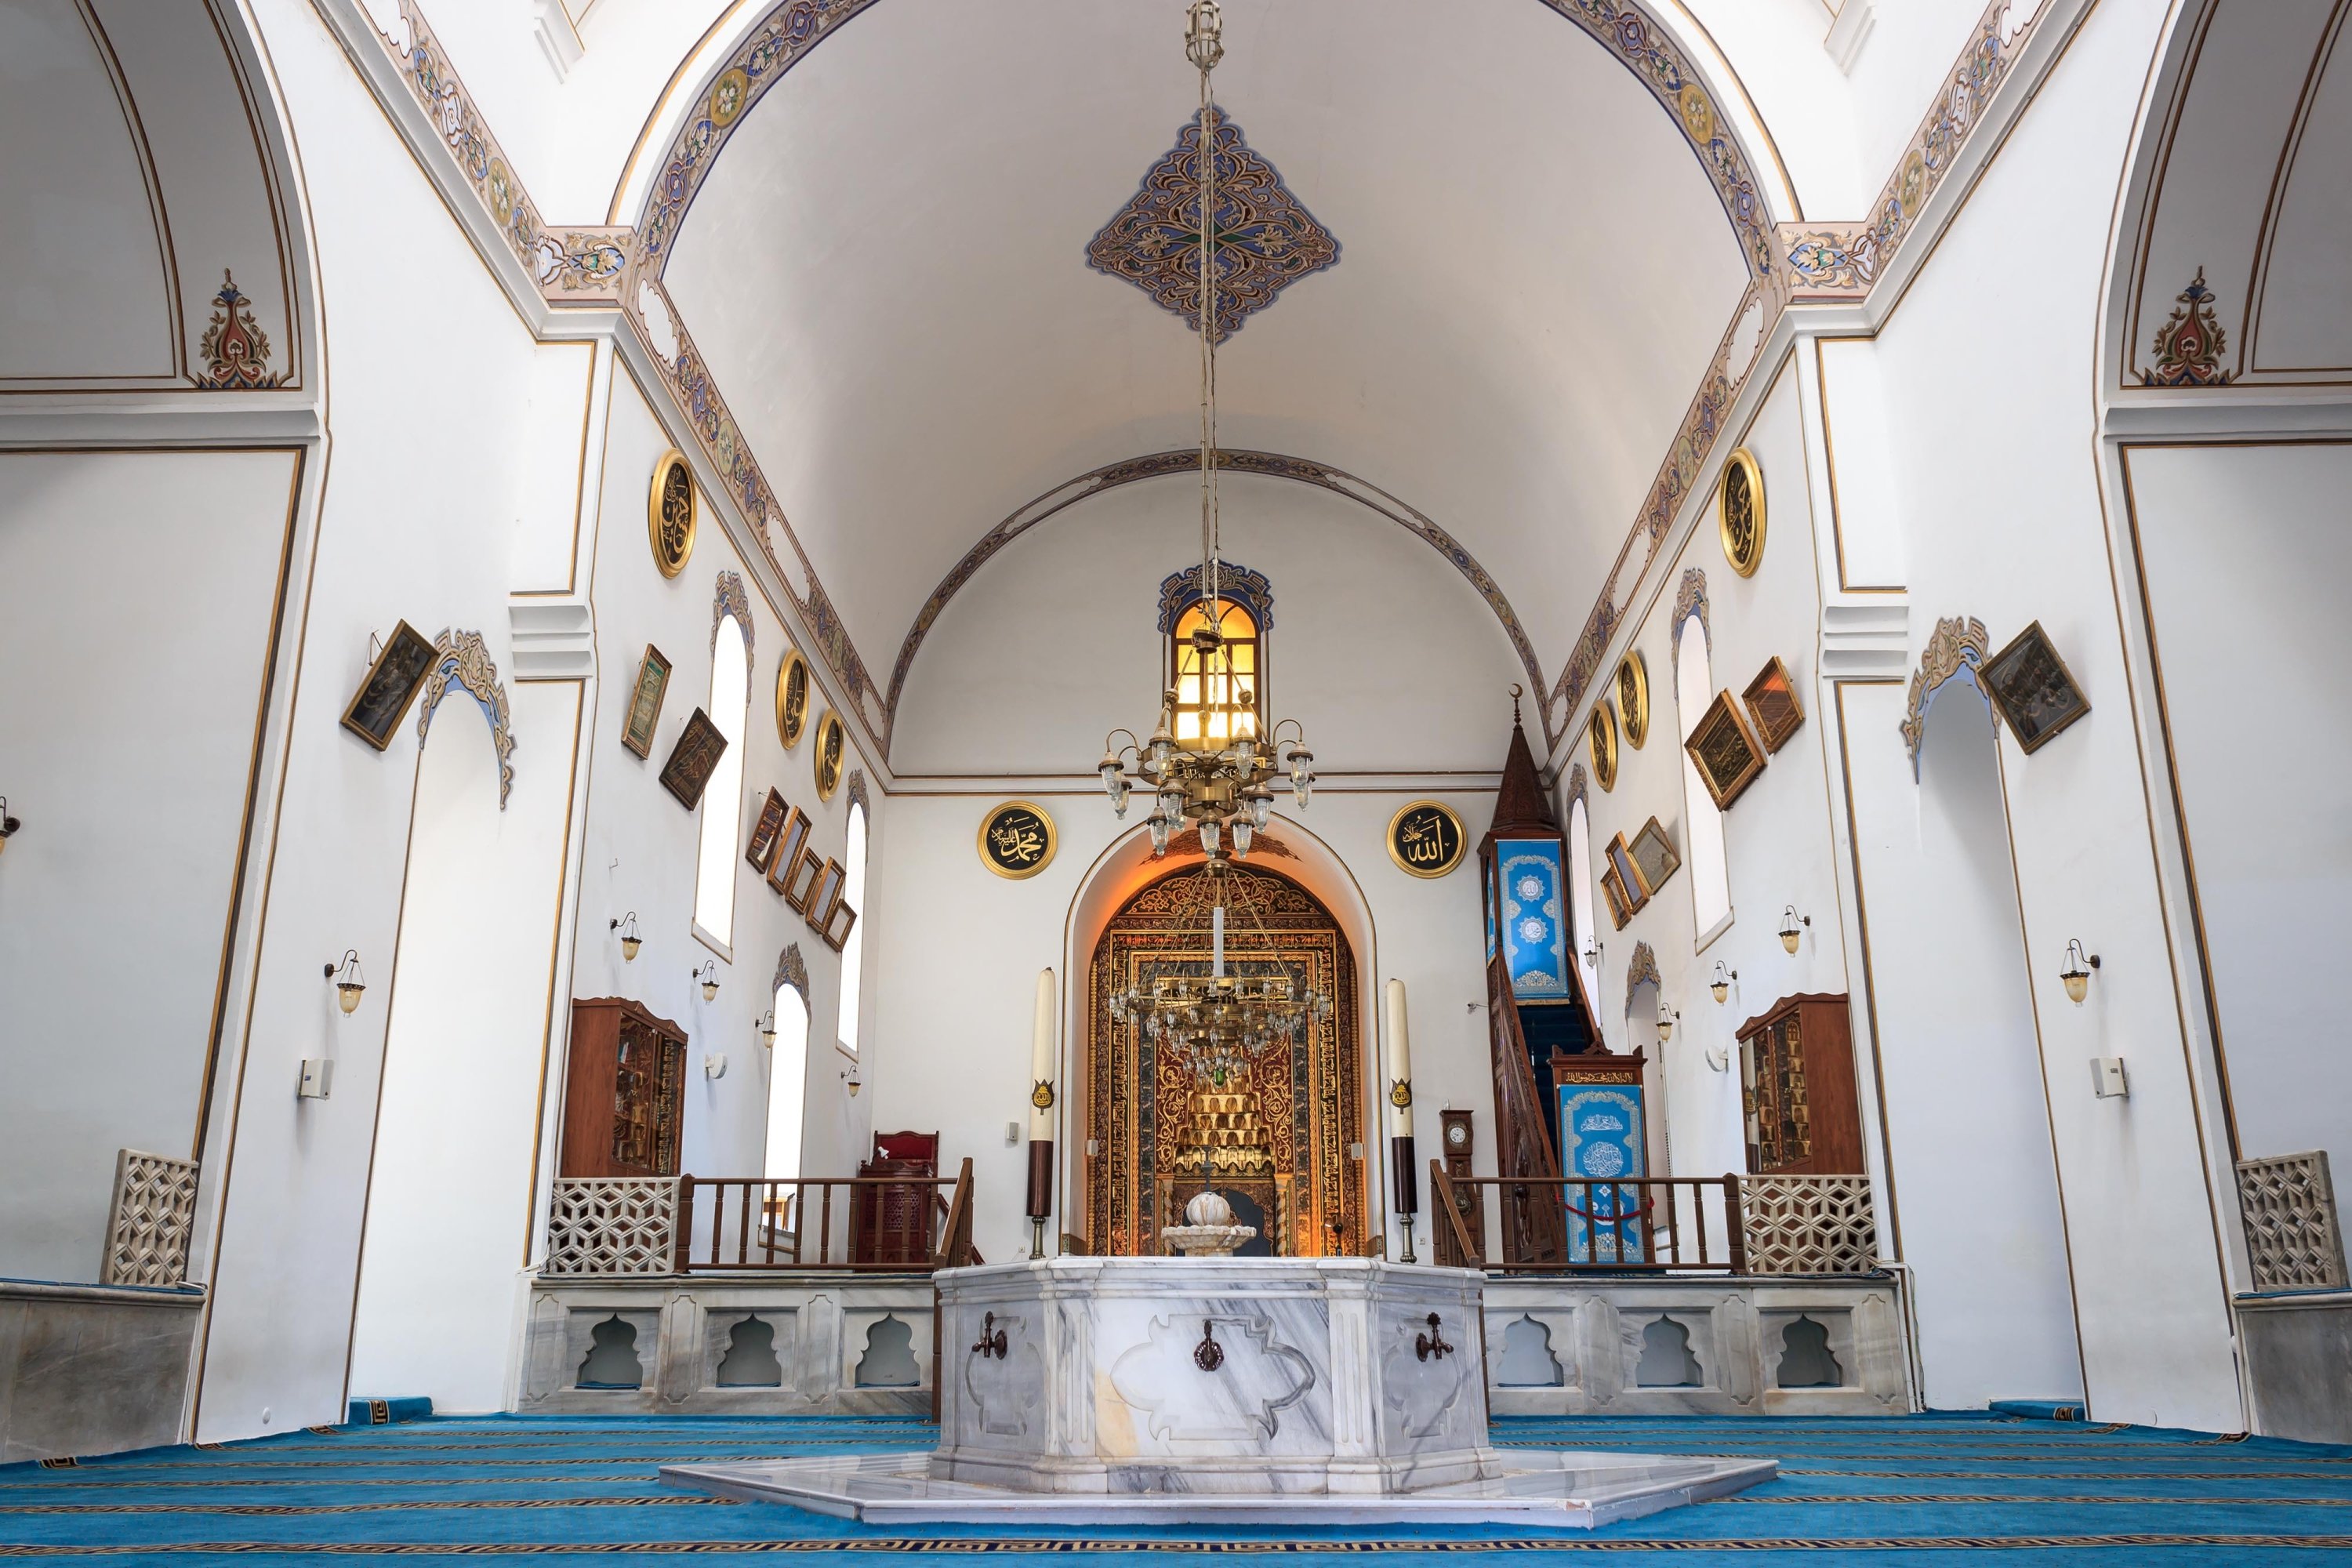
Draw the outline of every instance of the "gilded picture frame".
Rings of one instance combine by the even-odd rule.
[[[690,466],[681,450],[672,447],[656,461],[649,485],[647,509],[649,547],[657,569],[665,578],[674,579],[683,572],[693,552],[698,524],[699,501]]]
[[[1588,724],[1589,747],[1595,781],[1605,794],[1613,790],[1619,760],[1619,738],[1616,716],[1605,698],[1595,705]]]
[[[807,901],[824,870],[825,860],[812,850],[803,847],[793,867],[782,891],[787,902],[805,915]]]
[[[797,806],[788,806],[765,876],[768,886],[777,894],[789,900],[789,886],[800,857],[806,845],[813,825],[811,817]]]
[[[788,751],[793,748],[805,731],[812,685],[810,666],[799,651],[788,647],[778,669],[775,697],[775,719],[780,743]]]
[[[1625,744],[1638,750],[1644,745],[1651,722],[1651,708],[1645,662],[1638,650],[1629,650],[1617,668],[1614,683],[1617,707]]]
[[[696,708],[660,773],[659,783],[689,812],[698,807],[719,760],[730,742],[703,709]]]
[[[1682,863],[1670,837],[1654,814],[1626,846],[1627,857],[1644,901],[1655,895],[1679,868]]]
[[[1426,879],[1441,879],[1454,870],[1465,858],[1468,844],[1466,831],[1458,815],[1442,802],[1425,799],[1410,802],[1393,814],[1383,839],[1392,862],[1408,875]]]
[[[980,858],[992,872],[1006,879],[1024,880],[1043,871],[1052,861],[1059,845],[1055,821],[1043,806],[1023,799],[1000,803],[983,815],[975,842]]]
[[[805,922],[822,936],[834,906],[839,900],[845,885],[845,869],[837,859],[826,858],[802,907]]]
[[[845,769],[845,731],[842,721],[834,710],[827,709],[816,723],[812,757],[813,775],[820,802],[829,802],[840,786]]]
[[[1699,719],[1685,746],[1718,811],[1727,810],[1764,769],[1768,756],[1727,689],[1719,691]]]
[[[1760,564],[1766,540],[1768,515],[1764,479],[1759,463],[1751,450],[1744,447],[1732,451],[1718,486],[1716,510],[1719,538],[1727,561],[1739,577],[1751,577]]]
[[[1768,752],[1777,752],[1801,726],[1806,716],[1785,663],[1775,655],[1742,692],[1742,698],[1754,730]]]
[[[1600,882],[1614,928],[1622,931],[1631,919],[1634,907],[1613,865],[1601,874]]]
[[[768,872],[774,861],[788,805],[777,789],[770,788],[747,845],[745,860],[763,875]]]
[[[1642,880],[1623,835],[1614,835],[1604,849],[1604,859],[1608,868],[1606,875],[1614,878],[1624,900],[1628,919],[1646,904],[1650,894]]]
[[[392,635],[373,658],[341,717],[341,726],[361,737],[378,752],[384,752],[439,657],[439,649],[404,619],[397,622]]]
[[[828,947],[837,952],[843,950],[858,918],[858,911],[837,898],[827,913],[820,936]]]
[[[2030,754],[2092,710],[2086,696],[2036,619],[1981,666],[1981,684],[2025,752]]]
[[[670,661],[649,643],[641,660],[621,739],[625,747],[642,758],[649,758],[672,669]]]

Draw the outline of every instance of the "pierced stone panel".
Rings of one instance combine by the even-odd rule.
[[[1776,1175],[1748,1177],[1743,1182],[1744,1226],[1748,1272],[1759,1275],[1817,1275],[1869,1273],[1876,1268],[1874,1210],[1870,1179],[1865,1175]]]
[[[2254,1290],[2343,1289],[2347,1283],[2346,1258],[2326,1151],[2242,1161],[2236,1166],[2243,1226],[2250,1254]]]
[[[198,1165],[194,1162],[126,1149],[119,1151],[100,1281],[111,1285],[177,1287],[184,1280],[197,1193]]]
[[[547,1275],[662,1275],[673,1269],[677,1184],[677,1178],[563,1178],[556,1180],[550,1215],[548,1256],[541,1272]]]

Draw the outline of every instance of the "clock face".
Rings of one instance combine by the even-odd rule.
[[[1453,1145],[1459,1146],[1467,1142],[1467,1128],[1456,1124],[1446,1130],[1445,1136],[1448,1142]]]

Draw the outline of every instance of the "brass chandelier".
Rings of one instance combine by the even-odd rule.
[[[1180,973],[1157,965],[1138,983],[1110,994],[1108,1010],[1117,1022],[1137,1024],[1154,1045],[1185,1047],[1198,1078],[1211,1088],[1224,1089],[1244,1065],[1278,1043],[1290,1044],[1308,1021],[1328,1021],[1334,1009],[1330,995],[1297,983],[1278,961],[1236,961],[1229,970],[1225,951],[1229,885],[1239,896],[1234,902],[1255,927],[1262,951],[1273,946],[1246,889],[1246,881],[1213,859],[1204,868],[1205,888],[1180,906],[1176,949],[1191,949],[1186,933],[1208,935],[1212,960],[1208,975]],[[1201,931],[1201,916],[1205,913],[1207,931]]]
[[[1305,810],[1314,780],[1313,755],[1296,720],[1282,720],[1266,736],[1258,733],[1255,693],[1244,683],[1223,633],[1224,605],[1219,582],[1214,345],[1218,287],[1213,259],[1216,206],[1215,173],[1217,114],[1211,86],[1212,71],[1223,57],[1221,11],[1215,0],[1193,0],[1187,14],[1186,55],[1199,71],[1201,96],[1200,350],[1202,599],[1207,613],[1178,656],[1178,679],[1198,679],[1204,711],[1198,737],[1179,737],[1177,686],[1164,690],[1157,724],[1148,743],[1123,728],[1108,734],[1098,771],[1117,815],[1123,819],[1130,790],[1139,784],[1155,798],[1149,821],[1155,858],[1164,855],[1179,828],[1195,826],[1213,870],[1229,838],[1234,858],[1247,858],[1255,834],[1266,828],[1274,802],[1270,781],[1286,769],[1296,805]],[[1220,747],[1205,710],[1226,704],[1232,720]],[[1280,738],[1285,728],[1296,732],[1286,747]]]

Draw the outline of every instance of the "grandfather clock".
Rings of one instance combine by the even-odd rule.
[[[1457,1184],[1466,1183],[1474,1174],[1475,1137],[1472,1110],[1449,1109],[1441,1110],[1441,1157],[1447,1178]],[[1455,1208],[1473,1248],[1481,1259],[1485,1256],[1484,1209],[1475,1188],[1457,1184],[1454,1190]],[[1472,1260],[1462,1256],[1451,1225],[1440,1219],[1433,1221],[1432,1231],[1438,1264],[1443,1267],[1468,1267]]]

